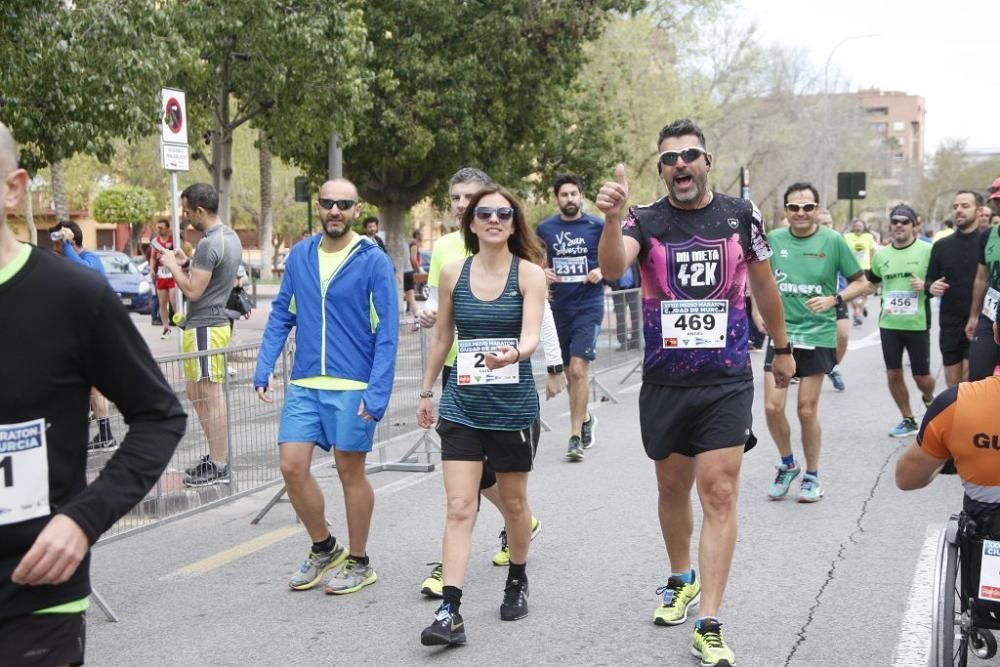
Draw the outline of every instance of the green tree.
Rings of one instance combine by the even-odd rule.
[[[220,216],[228,225],[232,212],[233,138],[235,130],[250,121],[267,132],[268,146],[279,157],[285,142],[305,143],[320,154],[334,131],[350,131],[352,118],[364,111],[366,77],[362,68],[368,52],[360,0],[300,0],[294,3],[276,3],[271,0],[244,0],[236,4],[211,0],[177,0],[168,6],[175,25],[188,49],[177,59],[170,83],[186,91],[194,157],[205,163],[220,194]]]
[[[344,136],[344,170],[366,200],[378,206],[389,245],[400,265],[406,210],[430,193],[443,200],[443,189],[433,190],[459,167],[472,164],[487,169],[494,178],[521,191],[531,190],[541,174],[553,173],[557,165],[587,173],[609,170],[611,162],[598,155],[579,160],[561,153],[551,142],[588,143],[568,134],[572,116],[567,109],[581,89],[574,84],[585,62],[584,46],[600,35],[613,11],[633,8],[631,0],[553,0],[545,3],[529,0],[452,2],[448,0],[368,0],[365,11],[366,30],[374,52],[374,80],[371,85],[372,106]],[[328,173],[325,153],[315,144],[273,141],[272,152],[303,166],[319,181]],[[596,94],[579,113],[581,118],[606,101]]]
[[[0,5],[0,20],[5,36],[0,42],[0,115],[20,144],[22,165],[32,174],[46,165],[52,165],[53,197],[58,214],[64,217],[69,211],[61,161],[83,152],[108,163],[113,156],[115,140],[120,137],[138,137],[152,133],[158,121],[158,93],[173,44],[166,20],[156,0],[11,0]]]
[[[99,193],[94,199],[92,212],[95,220],[101,223],[126,224],[130,225],[130,237],[127,245],[129,254],[137,254],[143,226],[149,222],[156,212],[156,200],[152,193],[144,188],[136,186],[119,186],[111,187]]]

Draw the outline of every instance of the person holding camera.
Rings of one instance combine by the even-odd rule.
[[[96,255],[83,247],[83,233],[81,228],[76,222],[69,220],[60,220],[56,227],[50,230],[50,238],[53,243],[53,249],[57,254],[61,254],[73,262],[94,270],[102,275],[106,273],[102,263]]]

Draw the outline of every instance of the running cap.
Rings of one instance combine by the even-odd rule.
[[[917,214],[912,208],[904,204],[899,204],[893,208],[890,214],[890,219],[897,217],[904,217],[915,223],[917,222]]]
[[[995,199],[1000,199],[1000,178],[996,178],[993,182],[989,189],[990,193],[991,193],[988,199],[992,200]]]

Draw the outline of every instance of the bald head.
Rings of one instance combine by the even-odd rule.
[[[9,129],[0,121],[0,178],[6,178],[9,174],[17,169],[17,154],[16,145]]]
[[[350,180],[343,178],[337,178],[326,181],[320,188],[320,198],[343,199],[347,199],[360,200],[356,186]]]

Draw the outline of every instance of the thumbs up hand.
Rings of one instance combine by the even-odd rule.
[[[625,168],[623,164],[618,164],[615,171],[615,180],[607,182],[602,186],[596,198],[595,202],[599,210],[607,217],[612,217],[620,220],[623,211],[628,198],[628,185],[625,174]]]

